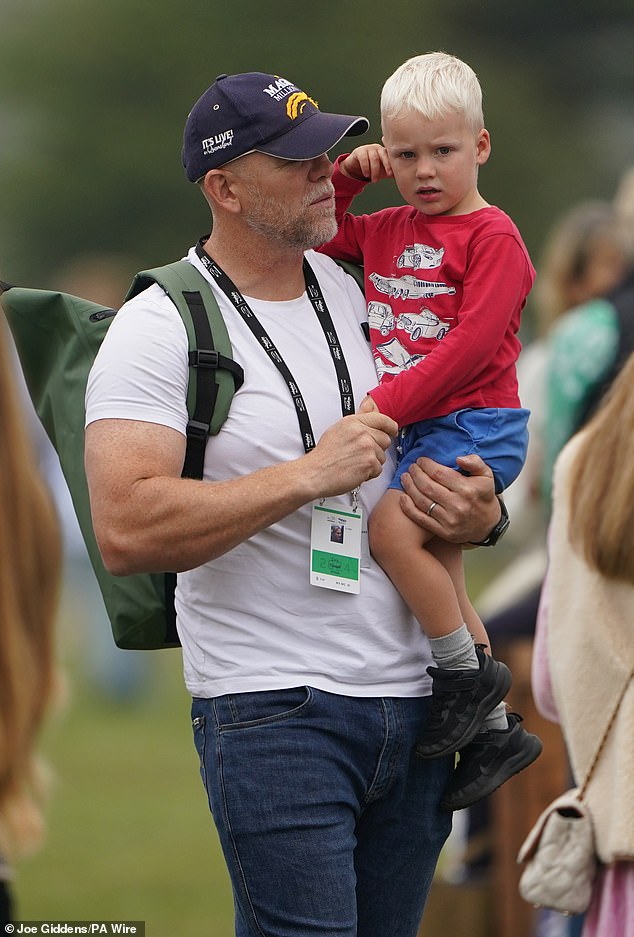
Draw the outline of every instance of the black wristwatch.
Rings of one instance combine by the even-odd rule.
[[[495,546],[502,536],[503,536],[510,525],[510,520],[507,508],[502,498],[498,497],[501,509],[501,515],[500,519],[484,540],[479,542],[472,542],[473,545],[480,546]]]

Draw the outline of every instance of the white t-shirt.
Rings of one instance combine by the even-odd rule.
[[[208,697],[231,693],[310,685],[325,691],[356,696],[415,696],[430,693],[431,682],[425,667],[431,662],[428,643],[391,583],[375,561],[362,572],[359,596],[311,586],[309,579],[311,505],[307,505],[211,562],[179,575],[175,601],[187,689],[195,696]],[[180,315],[158,286],[153,286],[123,306],[110,327],[91,372],[86,395],[86,424],[102,418],[130,419],[166,425],[184,434],[187,421],[188,341]],[[218,435],[208,439],[203,478],[212,481],[242,476],[262,467],[301,457],[304,450],[295,408],[286,383],[226,297],[212,284],[230,335],[235,360],[244,368],[245,382],[234,396],[229,416]],[[331,352],[307,294],[285,303],[246,299],[287,363],[302,392],[316,439],[343,414]],[[334,323],[352,380],[356,406],[377,380],[370,350],[360,324],[366,317],[364,300],[355,282],[330,259],[311,251],[306,255],[317,276]],[[369,513],[387,486],[395,466],[390,453],[381,476],[361,486],[360,506]],[[211,280],[192,248],[187,259]],[[350,496],[342,496],[343,505],[351,506]]]

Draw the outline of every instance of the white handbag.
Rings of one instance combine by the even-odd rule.
[[[526,865],[519,882],[519,890],[522,897],[531,904],[569,914],[582,913],[589,907],[597,866],[593,822],[588,806],[583,797],[604,744],[619,708],[621,700],[632,677],[630,672],[580,788],[573,788],[556,799],[544,810],[529,833],[519,851],[517,861]]]
[[[560,796],[543,811],[521,847],[516,861],[527,864],[519,881],[519,890],[522,897],[533,905],[552,909],[568,914],[582,913],[589,905],[597,866],[592,819],[588,807],[579,796],[579,789],[574,788]]]

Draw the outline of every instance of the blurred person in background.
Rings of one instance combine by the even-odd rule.
[[[54,634],[61,570],[61,546],[57,520],[49,494],[40,476],[30,441],[8,350],[8,335],[4,322],[0,322],[0,525],[0,739],[0,924],[12,920],[11,871],[9,863],[35,848],[41,841],[43,829],[42,809],[46,788],[44,772],[35,751],[39,728],[56,695],[55,639]]]
[[[553,450],[553,433],[559,424],[557,414],[552,414],[548,398],[554,338],[580,304],[594,303],[623,279],[628,269],[629,252],[615,198],[615,203],[599,200],[585,200],[574,206],[554,224],[541,252],[533,298],[537,337],[523,348],[518,361],[518,381],[521,398],[530,410],[528,455],[524,469],[517,480],[504,494],[513,521],[507,541],[515,551],[513,558],[477,599],[476,604],[493,641],[533,636],[547,559],[546,540],[550,508],[550,484],[545,484],[545,478],[552,470],[552,463],[546,464],[546,453]],[[467,831],[466,861],[470,876],[485,875],[491,860],[489,800],[470,808],[466,823]],[[545,911],[538,914],[537,933],[573,937],[577,923],[553,912]],[[575,358],[571,348],[567,354]],[[568,433],[574,430],[570,423]]]
[[[584,917],[582,937],[634,937],[634,748],[631,743],[634,732],[634,640],[634,473],[629,469],[634,459],[634,355],[630,357],[591,422],[564,447],[555,465],[553,508],[549,537],[549,564],[538,616],[532,668],[532,687],[537,706],[545,717],[560,723],[576,784],[581,784],[589,770],[600,740],[607,734],[584,796],[593,818],[597,853],[600,863],[590,906]]]
[[[546,502],[550,501],[553,470],[556,459],[564,444],[588,420],[634,348],[634,170],[629,170],[623,176],[614,199],[614,231],[624,251],[624,262],[618,279],[604,292],[589,298],[556,323],[551,332],[545,384],[544,424],[546,428],[542,472],[542,486]]]
[[[634,349],[634,173],[629,170],[623,174],[604,227],[604,237],[613,242],[611,251],[589,238],[592,254],[586,256],[595,267],[595,274],[584,279],[591,290],[583,301],[577,295],[577,305],[557,317],[548,332],[543,380],[540,387],[543,395],[540,412],[542,429],[541,476],[536,475],[536,488],[542,499],[544,518],[555,507],[552,496],[553,470],[558,456],[570,438],[585,426]],[[536,934],[551,937],[577,937],[583,925],[584,915],[566,917],[555,912],[543,911],[538,917]],[[535,589],[529,597],[529,613],[524,624],[533,628],[541,590]],[[604,292],[594,292],[602,281]]]
[[[546,561],[545,542],[549,511],[548,501],[544,496],[544,458],[550,437],[546,415],[546,392],[552,336],[558,325],[574,307],[605,294],[622,279],[627,269],[627,256],[616,210],[609,201],[588,200],[579,203],[561,217],[552,228],[543,248],[532,298],[532,306],[536,327],[536,337],[522,349],[518,363],[518,380],[521,397],[530,411],[528,452],[524,470],[504,495],[513,523],[506,542],[521,545],[522,552],[478,599],[478,611],[485,617],[487,628],[500,635],[532,635]]]

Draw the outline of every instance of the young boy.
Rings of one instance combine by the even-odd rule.
[[[380,382],[363,401],[361,409],[378,409],[398,422],[401,432],[398,469],[392,484],[371,516],[369,530],[371,552],[393,581],[428,636],[436,666],[428,669],[433,680],[430,719],[416,746],[419,756],[433,759],[459,750],[460,759],[441,803],[448,809],[460,809],[482,798],[539,757],[541,741],[523,729],[519,715],[507,712],[503,700],[512,682],[508,668],[484,652],[488,634],[466,595],[461,548],[422,531],[400,511],[400,476],[423,454],[454,468],[461,466],[461,457],[476,452],[491,468],[500,493],[520,472],[526,453],[528,412],[519,405],[515,372],[520,314],[534,280],[534,270],[517,228],[506,214],[487,203],[478,191],[478,169],[490,158],[490,138],[483,121],[481,87],[470,66],[445,53],[432,53],[407,60],[384,84],[381,99],[383,143],[362,146],[337,161],[334,177],[339,234],[323,250],[330,255],[364,263],[371,341]],[[406,205],[358,217],[346,212],[352,200],[367,183],[393,177]],[[431,502],[426,513],[440,515],[443,505]]]

